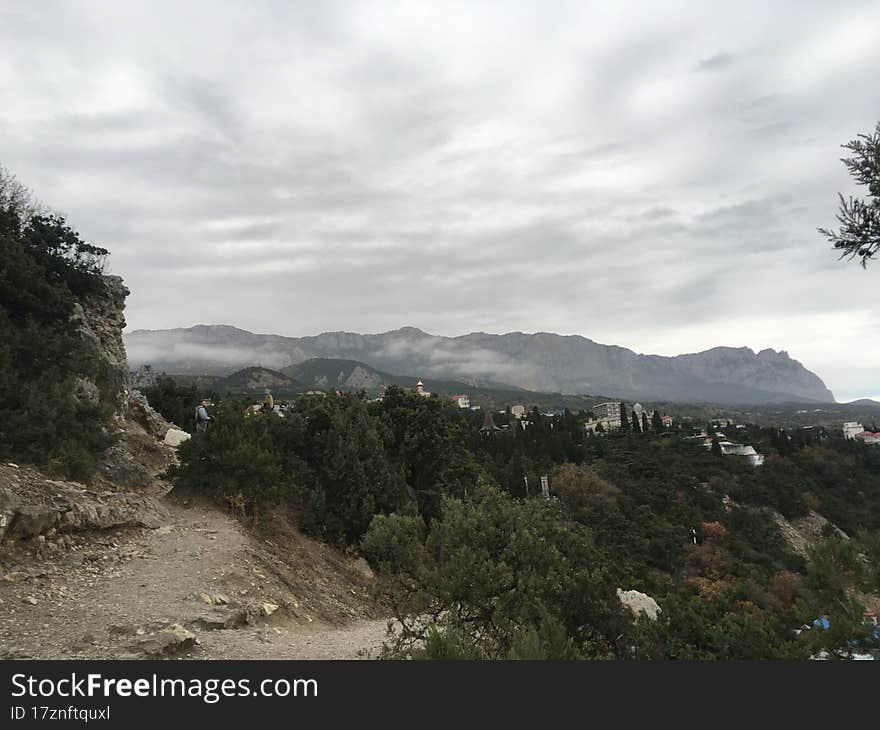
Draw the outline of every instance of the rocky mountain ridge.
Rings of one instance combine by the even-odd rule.
[[[288,368],[313,358],[337,358],[355,360],[385,372],[465,381],[478,385],[505,385],[546,392],[606,394],[625,398],[691,402],[762,403],[787,401],[834,402],[834,396],[819,377],[785,352],[766,349],[756,353],[748,347],[717,347],[701,352],[675,356],[643,355],[622,347],[597,343],[582,336],[515,332],[499,335],[479,332],[455,337],[435,336],[411,326],[379,334],[332,332],[306,337],[257,334],[226,325],[198,325],[190,328],[166,330],[137,330],[124,335],[130,361],[134,366],[147,364],[170,373],[225,373],[254,364],[288,372]]]

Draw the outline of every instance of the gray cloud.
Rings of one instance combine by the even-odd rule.
[[[697,65],[699,70],[708,71],[713,71],[723,69],[734,65],[739,59],[738,55],[732,53],[720,52],[699,61]]]
[[[833,223],[836,191],[851,192],[838,146],[875,123],[880,89],[863,81],[880,60],[874,33],[880,14],[874,3],[754,2],[719,8],[696,2],[640,5],[637,14],[617,3],[470,3],[466,4],[261,2],[247,5],[157,2],[142,6],[96,1],[72,4],[6,4],[0,8],[0,100],[0,160],[90,238],[112,250],[111,266],[132,288],[127,317],[131,329],[225,322],[257,331],[302,335],[328,330],[378,332],[409,323],[438,334],[518,330],[575,333],[642,351],[672,354],[719,345],[783,348],[821,375],[840,398],[879,394],[874,369],[851,365],[880,361],[879,316],[870,298],[878,272],[838,262],[814,229]]]

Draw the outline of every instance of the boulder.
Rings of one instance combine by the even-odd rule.
[[[169,430],[176,427],[151,407],[146,397],[137,389],[130,391],[128,398],[128,417],[140,424],[153,436],[158,439],[163,439]]]
[[[174,428],[169,428],[164,437],[164,443],[173,447],[177,447],[182,443],[190,439],[191,435],[184,431]]]
[[[239,628],[248,624],[249,619],[247,610],[242,607],[217,606],[199,613],[187,623],[191,627],[206,631]]]
[[[116,489],[147,490],[156,483],[157,478],[153,471],[134,455],[128,443],[122,440],[105,451],[98,465],[99,473]]]
[[[651,620],[656,620],[657,616],[662,610],[654,598],[644,593],[635,590],[625,591],[618,587],[617,592],[618,600],[635,615],[644,614]]]
[[[195,646],[196,638],[194,634],[181,626],[181,624],[171,624],[160,630],[149,634],[143,637],[136,643],[134,648],[141,653],[151,657],[157,657],[170,656],[183,651],[189,650]]]
[[[128,526],[156,528],[168,521],[167,511],[162,504],[152,497],[126,492],[99,492],[90,490],[77,483],[50,480],[31,468],[17,470],[13,478],[6,467],[0,466],[0,538],[27,539],[47,534],[87,530],[103,530]]]

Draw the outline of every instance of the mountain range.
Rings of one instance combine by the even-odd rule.
[[[288,368],[317,357],[351,360],[388,373],[417,376],[427,381],[438,378],[460,381],[476,387],[509,387],[546,392],[600,394],[631,399],[719,403],[834,402],[834,396],[821,379],[785,352],[766,349],[756,353],[749,348],[716,347],[702,352],[674,356],[644,355],[622,347],[597,343],[584,337],[543,333],[471,334],[455,337],[435,336],[411,326],[379,334],[336,332],[304,337],[257,334],[226,325],[199,325],[188,328],[132,331],[124,337],[131,366],[148,364],[172,374],[225,374],[249,366],[260,366],[293,374]]]

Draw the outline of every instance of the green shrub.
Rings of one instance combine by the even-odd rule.
[[[20,203],[13,205],[1,194],[0,201],[7,200],[7,206],[0,205],[0,458],[19,460],[49,467],[66,476],[85,480],[92,473],[98,454],[113,443],[112,409],[76,396],[79,379],[95,379],[99,373],[96,347],[79,333],[75,313],[79,298],[102,292],[101,263],[106,251],[86,243],[58,217],[24,216]]]

